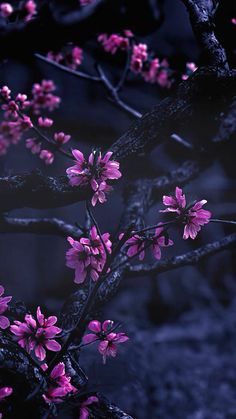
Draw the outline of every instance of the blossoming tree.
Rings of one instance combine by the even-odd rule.
[[[66,266],[74,271],[75,293],[67,298],[60,314],[45,316],[39,306],[34,311],[14,305],[14,296],[5,296],[5,289],[0,285],[0,417],[16,418],[19,412],[30,418],[47,418],[59,415],[61,408],[68,407],[68,417],[87,418],[126,418],[130,417],[108,401],[98,392],[88,389],[88,379],[80,362],[80,353],[92,344],[104,363],[117,356],[122,345],[131,340],[114,320],[94,317],[98,307],[103,308],[104,304],[117,290],[125,275],[149,275],[196,263],[203,258],[236,244],[235,232],[187,253],[169,258],[165,257],[170,247],[175,250],[174,228],[184,240],[194,240],[209,223],[228,223],[234,230],[236,221],[223,218],[216,220],[204,196],[195,196],[191,201],[184,191],[184,186],[210,166],[222,148],[235,137],[236,124],[235,111],[235,71],[231,69],[225,52],[214,32],[214,18],[219,1],[183,0],[189,14],[194,33],[202,48],[203,58],[199,65],[186,60],[183,72],[178,72],[165,57],[157,57],[148,45],[138,40],[130,19],[126,18],[124,27],[119,23],[112,32],[106,18],[117,13],[123,18],[122,0],[111,5],[109,0],[92,0],[71,2],[29,1],[0,3],[0,11],[3,28],[0,36],[9,46],[0,45],[0,54],[3,59],[19,54],[26,36],[37,36],[37,42],[25,45],[24,53],[68,74],[103,86],[114,104],[135,119],[130,129],[107,150],[93,149],[87,157],[71,139],[71,134],[57,130],[53,118],[53,112],[60,104],[61,98],[57,96],[54,80],[43,80],[34,84],[30,94],[12,92],[12,88],[2,83],[0,91],[2,118],[0,125],[0,154],[4,155],[19,142],[24,142],[27,150],[50,166],[60,153],[65,159],[68,169],[59,177],[49,177],[37,172],[0,177],[1,211],[0,232],[43,233],[60,235],[69,245],[64,259]],[[126,160],[131,161],[139,153],[148,153],[165,141],[176,141],[189,158],[174,170],[156,178],[135,180],[125,195],[125,208],[119,224],[115,219],[117,233],[102,232],[96,217],[96,208],[112,198],[112,192],[121,179],[126,179]],[[121,90],[129,77],[160,86],[167,97],[153,110],[144,115],[122,99]],[[217,105],[208,116],[213,126],[217,116],[221,116],[214,134],[203,147],[185,140],[179,131],[180,121],[196,115],[196,107],[203,102],[210,107],[217,98]],[[50,219],[13,218],[8,215],[11,210],[27,207],[40,209],[62,207],[80,201],[84,202],[88,222],[83,227],[54,218]],[[124,60],[124,68],[117,84],[110,80],[100,63],[96,62],[94,73],[86,73],[86,42],[91,36],[96,44],[96,48],[115,59],[119,53]],[[154,28],[160,24],[160,19],[155,18],[159,2],[143,1],[142,6],[148,7],[149,23]],[[147,224],[146,213],[161,197],[163,206],[161,210],[156,210],[155,224]],[[46,39],[42,34],[42,27],[52,36]],[[153,260],[149,264],[143,261],[150,256]],[[228,25],[236,25],[234,16]]]

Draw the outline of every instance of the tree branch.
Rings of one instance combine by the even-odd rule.
[[[211,256],[218,252],[222,251],[230,247],[235,246],[236,242],[236,233],[227,236],[222,239],[206,245],[182,255],[159,261],[151,265],[145,264],[140,264],[132,266],[128,266],[126,269],[129,276],[140,276],[161,273],[165,272],[185,266],[192,265],[197,263],[204,258]]]
[[[62,237],[71,236],[74,238],[79,238],[82,233],[81,229],[73,225],[69,224],[62,220],[54,217],[52,218],[17,218],[5,217],[0,219],[0,233],[28,233],[39,234],[58,235]]]
[[[205,59],[205,64],[217,66],[223,68],[228,68],[227,57],[224,49],[216,37],[214,31],[214,14],[217,5],[220,1],[210,0],[182,0],[186,7],[189,13],[191,24],[196,38],[200,44],[202,48]]]

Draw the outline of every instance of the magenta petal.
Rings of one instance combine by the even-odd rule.
[[[52,351],[56,352],[61,350],[61,346],[57,341],[53,340],[47,340],[49,341],[45,341],[45,345],[47,349]]]
[[[8,318],[4,316],[0,316],[0,327],[1,329],[5,329],[9,327],[10,325],[9,319]]]
[[[102,331],[101,322],[97,320],[95,320],[91,321],[88,325],[88,329],[94,332],[94,333],[98,333]]]
[[[97,334],[91,334],[93,333],[89,334],[88,334],[83,337],[83,343],[85,344],[89,344],[99,339],[98,338],[96,335]]]

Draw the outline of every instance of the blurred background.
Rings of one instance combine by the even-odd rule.
[[[118,293],[100,314],[101,319],[110,318],[121,323],[123,329],[130,337],[130,342],[120,349],[120,355],[103,366],[95,348],[91,347],[82,354],[81,363],[89,377],[91,390],[100,390],[122,409],[137,419],[184,419],[211,419],[236,418],[236,366],[235,355],[236,333],[236,309],[235,250],[229,249],[205,260],[194,267],[186,267],[153,277],[125,278]],[[52,79],[62,100],[60,107],[53,114],[55,130],[71,134],[72,145],[87,153],[94,147],[106,149],[128,129],[134,118],[127,115],[108,100],[103,87],[66,74],[38,60],[11,59],[0,66],[1,85],[7,85],[13,92],[29,93],[33,83],[46,79]],[[58,313],[66,296],[76,289],[73,279],[74,272],[65,267],[65,253],[68,248],[67,240],[59,237],[24,234],[0,234],[1,253],[0,264],[1,282],[5,287],[8,295],[13,295],[16,300],[23,300],[33,310],[38,304],[50,313]],[[139,30],[139,20],[135,23],[139,40],[148,44],[158,57],[167,58],[173,68],[181,72],[186,62],[193,61],[198,65],[201,60],[201,54],[194,38],[185,8],[179,0],[163,0],[158,3],[160,19],[156,29]],[[175,168],[188,157],[179,145],[171,142],[160,146],[150,155],[138,157],[133,162],[132,167],[126,167],[122,181],[117,183],[106,204],[96,207],[95,214],[103,232],[115,232],[123,210],[122,190],[127,181],[141,177],[153,177]],[[208,208],[216,218],[236,219],[235,192],[235,148],[231,148],[217,161],[186,187],[185,191],[189,199],[208,199]],[[37,168],[50,175],[62,175],[71,162],[58,154],[53,165],[46,167],[43,162],[29,152],[22,141],[18,146],[12,146],[6,156],[0,158],[1,175],[26,172]],[[168,90],[131,77],[122,91],[122,97],[131,105],[142,113],[149,110],[168,94]],[[220,238],[234,231],[233,226],[211,224],[205,227],[194,242],[182,240],[181,232],[177,229],[171,234],[176,246],[165,251],[164,256],[180,254]],[[217,32],[228,52],[231,64],[235,65],[235,28],[231,23],[231,18],[236,16],[235,1],[222,1],[217,16]],[[85,203],[78,203],[67,207],[49,210],[39,210],[25,209],[12,211],[11,216],[59,217],[71,223],[85,221]],[[84,67],[93,70],[94,59],[103,63],[109,77],[117,79],[123,63],[97,50],[91,41],[85,52]],[[159,218],[160,203],[153,207],[147,215],[147,222],[156,222]],[[188,141],[199,140],[189,133]]]

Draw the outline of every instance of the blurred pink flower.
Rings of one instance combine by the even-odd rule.
[[[38,119],[38,123],[40,127],[45,128],[50,128],[53,124],[53,120],[49,118],[45,117],[47,118],[39,117]]]
[[[129,46],[129,41],[128,37],[124,37],[116,34],[106,35],[108,34],[102,34],[98,36],[98,40],[102,45],[105,51],[114,54],[116,53],[118,49],[125,50],[127,50]]]
[[[0,402],[4,400],[5,398],[10,396],[13,392],[13,389],[10,387],[3,387],[1,388],[0,389]],[[2,419],[3,416],[2,415],[0,411],[0,419]]]
[[[25,317],[25,322],[21,322],[16,320],[10,328],[11,332],[17,337],[18,344],[28,352],[33,351],[36,357],[42,362],[46,357],[46,352],[45,348],[50,351],[56,352],[61,350],[61,345],[53,338],[62,331],[62,330],[54,325],[57,321],[57,316],[51,316],[46,319],[41,312],[40,307],[38,307],[36,320],[32,315],[27,314]]]
[[[10,16],[13,12],[13,8],[11,4],[7,3],[2,3],[0,6],[0,13],[2,17],[6,18]]]
[[[3,314],[8,308],[8,303],[11,301],[12,297],[12,296],[5,297],[3,296],[4,292],[4,287],[2,286],[0,286],[0,329],[4,329],[8,328],[10,324],[9,319],[5,316],[3,316]]]
[[[148,53],[147,46],[146,44],[140,44],[142,43],[135,45],[134,44],[131,58],[131,62],[130,66],[131,70],[135,73],[139,73],[142,71],[144,62],[147,61],[148,57]]]
[[[59,132],[54,134],[54,140],[59,144],[64,144],[68,142],[71,138],[71,136],[69,135],[67,135],[63,132]]]
[[[40,159],[42,159],[45,163],[47,165],[51,165],[53,163],[54,159],[54,155],[51,151],[44,149],[42,150],[41,150],[39,155]]]

